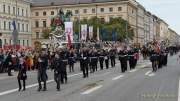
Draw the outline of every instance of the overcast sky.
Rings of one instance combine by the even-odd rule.
[[[161,18],[167,22],[170,26],[170,28],[171,28],[177,32],[179,35],[180,33],[180,0],[137,0],[139,3],[143,5],[146,9],[147,10]]]

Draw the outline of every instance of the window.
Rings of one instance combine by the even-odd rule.
[[[29,40],[27,40],[27,46],[29,46]]]
[[[11,30],[11,22],[9,22],[9,30]]]
[[[36,39],[39,39],[39,32],[36,32]]]
[[[122,7],[118,7],[118,11],[122,11]]]
[[[43,21],[43,27],[46,27],[46,21]]]
[[[94,7],[92,10],[92,13],[95,13],[96,12]]]
[[[44,10],[43,15],[44,16],[46,16],[46,12]]]
[[[109,9],[109,12],[113,12],[113,8],[111,6]]]
[[[24,16],[24,9],[22,9],[22,16]]]
[[[28,10],[26,8],[26,17],[28,17]]]
[[[18,23],[18,29],[20,32],[20,23]]]
[[[25,40],[23,40],[23,46],[25,46]]]
[[[85,9],[84,8],[83,13],[87,13],[87,9]]]
[[[35,27],[38,28],[39,26],[39,22],[37,21],[35,21]]]
[[[134,10],[132,10],[132,15],[134,12]]]
[[[101,22],[104,23],[105,21],[105,19],[103,18],[101,18]]]
[[[3,5],[3,13],[5,13],[6,9],[5,10],[5,5]]]
[[[12,40],[10,38],[9,42],[10,46],[12,42],[11,43]]]
[[[20,40],[18,40],[18,44],[20,45]]]
[[[4,40],[4,44],[7,44],[7,42],[5,38]]]
[[[19,7],[17,11],[18,14],[17,14],[19,17]]]
[[[4,30],[6,30],[6,21],[4,21]]]
[[[51,15],[54,15],[54,11],[51,11]]]
[[[114,17],[109,17],[109,21],[111,22],[113,18]]]
[[[10,14],[10,6],[8,6],[8,14]]]
[[[28,24],[26,24],[26,32],[28,32]]]
[[[104,12],[104,8],[101,8],[100,11],[103,12]]]
[[[35,12],[35,16],[39,16],[39,12]]]
[[[78,14],[79,12],[79,10],[75,10],[75,14]]]
[[[13,9],[13,15],[17,14],[15,13],[16,11],[14,6]]]
[[[24,24],[22,24],[22,32],[24,32]]]

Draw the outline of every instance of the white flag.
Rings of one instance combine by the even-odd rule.
[[[86,41],[87,35],[87,24],[83,24],[85,25],[81,25],[81,39],[82,41]]]
[[[89,26],[89,38],[92,39],[93,37],[93,26]]]
[[[73,22],[65,22],[65,29],[66,37],[66,41],[68,41],[68,34],[70,37],[72,43],[73,41]]]

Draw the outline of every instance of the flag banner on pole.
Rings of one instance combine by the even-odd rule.
[[[89,39],[92,39],[93,37],[93,26],[89,26]]]
[[[100,36],[99,31],[99,26],[97,29],[97,39],[99,42],[100,39],[100,37],[99,34]]]
[[[81,25],[81,39],[82,41],[86,41],[87,35],[87,24],[83,24],[85,25]]]
[[[65,27],[66,39],[67,43],[68,41],[68,46],[70,47],[73,40],[73,22],[65,22]]]

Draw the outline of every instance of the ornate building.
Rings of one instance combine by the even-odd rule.
[[[1,32],[0,40],[0,47],[2,47],[4,45],[12,45],[13,43],[12,38],[12,34],[13,28],[12,23],[15,19],[17,22],[16,27],[17,27],[19,35],[18,36],[18,41],[19,45],[24,46],[30,46],[31,44],[31,30],[30,13],[30,3],[28,1],[20,0],[0,0],[0,34]]]

